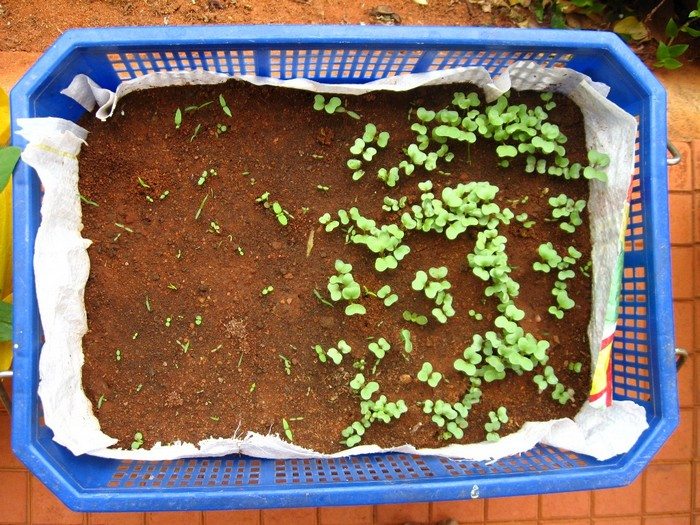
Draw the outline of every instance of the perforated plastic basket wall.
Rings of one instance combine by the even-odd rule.
[[[635,478],[676,427],[678,412],[674,361],[667,202],[665,92],[651,74],[615,35],[593,32],[467,28],[405,28],[329,26],[264,26],[256,27],[129,28],[69,31],[49,49],[11,92],[12,117],[58,116],[76,121],[85,110],[60,93],[77,73],[87,74],[103,86],[113,88],[121,81],[154,71],[202,68],[233,74],[255,74],[282,78],[305,77],[326,83],[365,82],[381,77],[470,65],[483,65],[494,75],[515,60],[530,59],[550,67],[571,67],[611,86],[610,98],[640,120],[630,224],[627,237],[621,316],[614,346],[614,398],[635,400],[646,408],[650,427],[629,453],[604,462],[544,446],[491,464],[395,454],[363,456],[331,460],[261,460],[237,456],[149,463],[77,457],[52,441],[50,432],[43,424],[37,395],[38,359],[42,337],[32,272],[33,245],[39,221],[40,185],[35,173],[21,163],[14,176],[14,225],[15,374],[12,438],[14,451],[34,473],[69,506],[77,510],[217,509],[362,504],[489,497],[586,489],[624,485]],[[20,147],[24,142],[14,134],[13,142]]]

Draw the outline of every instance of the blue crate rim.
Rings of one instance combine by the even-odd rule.
[[[446,480],[437,485],[429,480],[391,483],[398,490],[388,490],[385,484],[353,483],[345,487],[311,486],[302,484],[287,488],[282,499],[279,491],[262,489],[217,491],[192,489],[168,489],[166,503],[160,490],[141,494],[136,502],[127,490],[84,490],[68,479],[61,463],[48,456],[40,443],[34,441],[40,426],[31,416],[36,393],[24,388],[22,378],[30,382],[36,373],[36,356],[27,355],[33,345],[28,335],[32,324],[27,311],[36,309],[36,304],[26,304],[23,298],[35,296],[32,265],[14,268],[15,307],[15,372],[12,435],[13,450],[35,475],[75,510],[147,510],[180,508],[172,501],[196,495],[198,501],[192,508],[254,508],[283,506],[338,505],[353,502],[369,504],[468,498],[475,483],[483,494],[490,497],[619,486],[631,482],[665,441],[679,422],[676,392],[665,395],[668,383],[675,386],[672,323],[657,323],[648,340],[659,349],[658,375],[655,396],[664,415],[644,436],[644,445],[604,466],[588,466],[579,472],[551,471],[540,473],[536,480],[528,473],[490,476],[476,480],[467,476]],[[515,46],[536,50],[545,46],[553,50],[584,50],[603,54],[609,60],[614,60],[637,78],[648,100],[648,113],[644,116],[649,137],[666,137],[666,94],[658,81],[617,36],[602,32],[442,27],[300,26],[191,26],[187,27],[149,27],[69,30],[36,63],[10,93],[13,118],[33,116],[30,100],[51,73],[45,66],[60,62],[76,51],[98,47],[107,54],[111,46],[123,52],[147,51],[149,46],[161,47],[165,44],[188,49],[213,47],[217,45],[303,48],[350,45],[375,49],[404,47],[409,48],[438,49],[488,45],[488,49],[507,51]],[[18,212],[32,201],[36,185],[27,166],[20,162],[14,178],[15,223],[14,258],[32,261],[31,241],[38,225]],[[659,276],[669,276],[668,235],[668,207],[666,199],[653,199],[646,211],[649,216],[666,218],[644,224],[651,244],[661,249],[645,251],[646,264]],[[649,301],[659,311],[671,311],[670,279],[653,280],[655,286],[647,291]],[[650,146],[644,162],[657,173],[665,174],[665,140]],[[658,177],[649,177],[647,192],[666,191],[665,182]],[[13,119],[13,142],[21,147],[25,143],[16,135],[17,127]]]

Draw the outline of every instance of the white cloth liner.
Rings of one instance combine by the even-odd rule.
[[[334,454],[323,454],[288,443],[277,436],[231,430],[231,437],[205,439],[196,444],[178,443],[133,451],[109,448],[118,441],[102,432],[82,387],[81,374],[83,359],[81,341],[88,328],[83,293],[89,272],[88,240],[82,238],[81,206],[78,191],[78,154],[88,132],[71,122],[54,118],[19,119],[20,134],[29,142],[21,158],[36,170],[44,186],[41,223],[36,240],[34,260],[39,307],[46,341],[41,351],[39,395],[42,401],[46,425],[53,430],[55,440],[77,455],[83,454],[122,459],[157,460],[228,455],[234,453],[270,458],[334,457],[390,450],[371,445],[363,445]],[[391,77],[360,85],[344,84],[323,84],[303,79],[283,80],[250,76],[236,77],[253,84],[296,88],[315,92],[354,95],[376,90],[404,91],[420,86],[467,82],[480,86],[490,102],[511,88],[555,91],[567,95],[578,104],[584,115],[587,148],[610,153],[609,183],[591,182],[591,193],[588,205],[593,249],[593,309],[588,331],[592,360],[595,364],[602,333],[605,309],[619,251],[619,238],[623,217],[622,212],[633,172],[636,120],[607,99],[608,87],[565,67],[546,69],[533,62],[518,62],[494,80],[484,68],[472,67]],[[518,431],[495,443],[453,444],[437,449],[416,449],[410,445],[389,449],[395,452],[436,455],[471,460],[491,460],[527,451],[539,442],[604,460],[629,450],[647,427],[645,409],[631,401],[614,401],[612,406],[601,410],[585,403],[576,418],[526,424]],[[154,73],[121,83],[115,93],[100,87],[85,75],[78,75],[63,92],[91,112],[97,107],[96,116],[104,121],[112,115],[120,98],[133,91],[162,86],[223,83],[231,77],[202,70]]]

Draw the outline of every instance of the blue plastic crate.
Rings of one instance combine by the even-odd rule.
[[[155,71],[201,68],[232,74],[255,74],[280,78],[304,77],[327,83],[363,83],[381,77],[480,64],[496,75],[515,60],[533,60],[549,67],[571,67],[611,86],[610,99],[639,119],[633,195],[627,237],[620,317],[613,358],[614,398],[633,400],[646,408],[650,426],[630,452],[605,462],[541,445],[524,454],[489,463],[395,454],[379,454],[328,460],[262,460],[239,456],[159,462],[136,462],[77,457],[51,440],[51,432],[43,423],[37,394],[38,362],[42,338],[32,267],[33,245],[40,218],[40,184],[34,172],[21,162],[14,176],[14,311],[15,371],[12,426],[13,450],[32,472],[73,509],[84,511],[268,508],[277,507],[369,504],[493,497],[610,487],[628,484],[640,473],[678,424],[678,405],[674,356],[667,197],[666,146],[666,95],[660,84],[617,36],[599,32],[470,28],[407,28],[334,26],[251,26],[247,27],[180,27],[124,28],[68,31],[54,44],[14,88],[11,97],[12,118],[54,116],[77,120],[85,109],[59,93],[79,73],[87,74],[101,85],[113,89],[121,81]],[[23,146],[23,139],[13,134],[14,145]]]

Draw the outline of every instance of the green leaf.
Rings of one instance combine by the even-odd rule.
[[[670,57],[675,58],[679,57],[680,56],[688,49],[689,45],[687,44],[675,44],[677,45],[668,46],[668,52]]]
[[[4,189],[10,178],[13,170],[19,159],[21,151],[18,147],[8,147],[0,148],[0,192]]]
[[[660,62],[665,58],[671,57],[668,50],[668,46],[663,42],[659,42],[659,44],[656,51],[656,57],[659,62]]]
[[[323,110],[323,109],[325,105],[325,100],[324,96],[320,94],[316,94],[314,98],[314,103],[313,108],[318,111]]]
[[[12,304],[0,301],[0,342],[5,341],[10,341],[12,338]]]
[[[700,37],[700,30],[697,30],[690,27],[691,26],[683,25],[680,30],[690,35],[691,37],[696,38]]]
[[[347,316],[358,315],[363,315],[367,312],[364,306],[359,304],[349,304],[345,309],[345,313]]]
[[[665,32],[666,36],[672,39],[676,38],[679,32],[679,29],[674,19],[673,18],[669,18],[668,22],[665,28]]]
[[[332,97],[325,106],[325,110],[328,114],[332,114],[333,113],[339,108],[340,108],[342,103],[340,98],[338,97]]]
[[[682,65],[682,63],[674,58],[667,57],[663,59],[656,62],[654,67],[662,67],[669,70],[674,70],[680,68]]]

